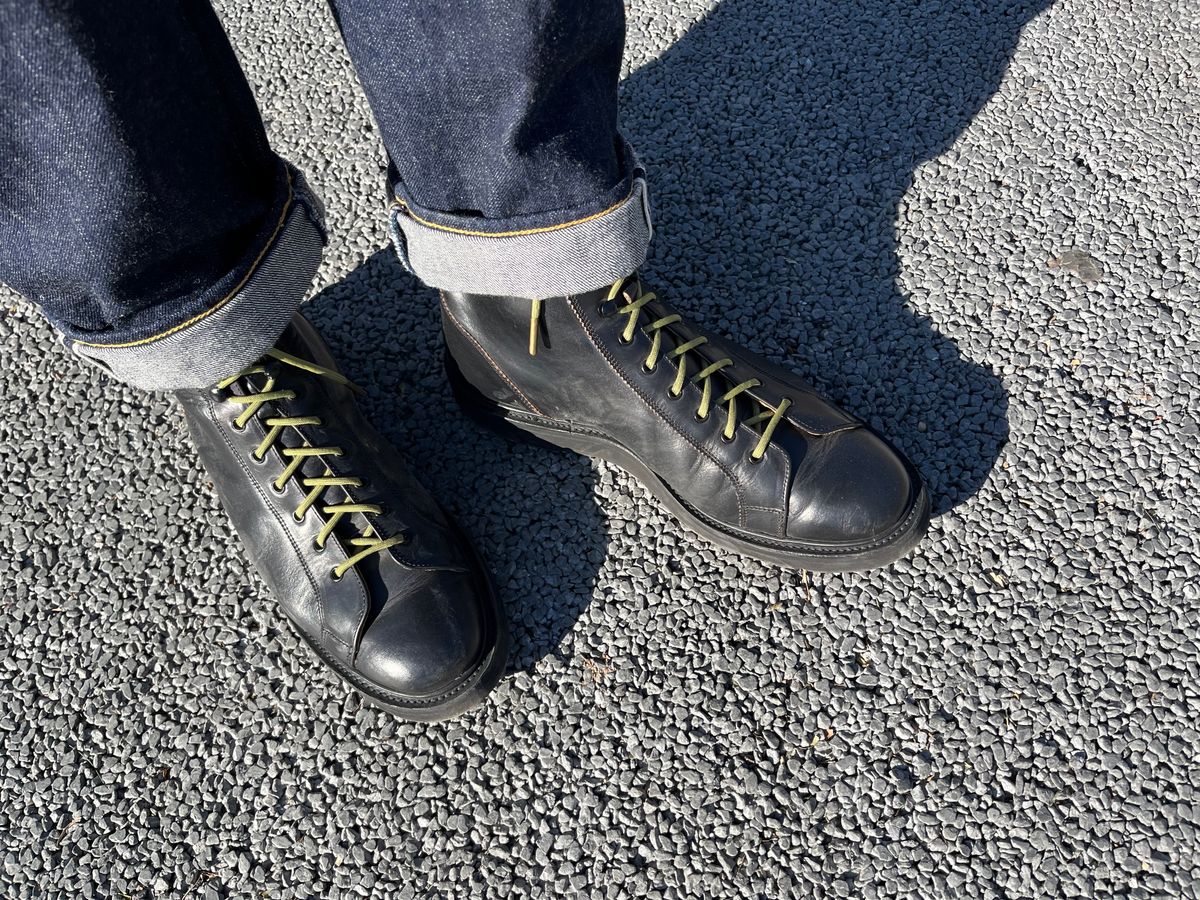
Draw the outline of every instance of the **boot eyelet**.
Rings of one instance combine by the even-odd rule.
[[[747,457],[747,461],[751,464],[757,465],[762,463],[765,458],[765,453],[763,456],[755,457],[752,453]]]
[[[598,302],[596,309],[598,314],[603,318],[610,318],[615,314],[616,308],[616,301],[606,299]]]
[[[294,511],[292,517],[294,522],[298,523],[303,523],[305,519],[305,515],[297,515]]]
[[[319,553],[323,553],[326,549],[325,546],[320,545],[315,539],[312,544],[313,550]]]
[[[271,489],[274,494],[281,496],[286,493],[286,485],[283,487],[278,487],[273,479],[269,484]]]
[[[331,580],[337,582],[341,581],[344,575],[340,575],[335,572],[331,570],[330,576]]]
[[[236,420],[230,420],[229,425],[232,430],[236,432],[241,433],[245,431],[247,427],[246,425],[241,425],[239,426]]]
[[[708,421],[710,416],[707,414],[702,416],[697,412],[694,417],[695,421],[700,423],[704,423]]]
[[[633,338],[626,339],[623,332],[618,336],[618,341],[621,345],[625,346],[629,346],[634,342]]]
[[[731,437],[727,436],[724,431],[721,431],[720,434],[721,441],[726,444],[731,444],[735,442],[737,437],[736,433]]]
[[[641,367],[643,372],[646,374],[652,374],[656,373],[658,369],[658,365],[657,363],[653,366],[648,366],[644,361]]]
[[[684,393],[682,390],[677,393],[670,389],[668,389],[667,394],[668,398],[672,400],[677,400],[681,399]]]

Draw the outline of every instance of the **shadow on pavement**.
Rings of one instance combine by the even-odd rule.
[[[858,4],[837,0],[725,0],[657,59],[633,73],[623,85],[623,124],[650,173],[658,233],[646,278],[682,309],[804,375],[853,412],[866,419],[909,454],[930,487],[935,514],[951,509],[980,490],[1008,436],[1006,391],[993,372],[962,357],[955,344],[909,307],[900,288],[895,226],[898,206],[919,164],[945,151],[997,89],[1024,25],[1052,0],[889,0]]]
[[[895,229],[898,207],[918,164],[944,152],[996,89],[1024,24],[1051,1],[1026,2],[891,2],[857,6],[840,0],[726,0],[657,59],[632,74],[622,86],[624,125],[649,167],[660,231],[647,277],[680,306],[762,353],[795,368],[891,438],[911,456],[931,488],[935,512],[946,512],[981,488],[1007,438],[1007,395],[995,374],[961,356],[955,344],[909,308],[900,289]],[[512,669],[527,669],[556,649],[591,600],[608,545],[606,521],[593,496],[595,475],[589,463],[565,453],[511,443],[476,428],[456,410],[442,375],[440,326],[434,295],[406,274],[389,250],[380,250],[341,282],[320,293],[309,308],[349,374],[368,388],[367,411],[380,429],[405,451],[414,469],[473,536],[494,572],[513,626]]]

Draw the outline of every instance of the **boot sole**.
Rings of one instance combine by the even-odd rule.
[[[447,518],[470,552],[475,576],[490,613],[490,649],[454,687],[433,699],[403,697],[376,686],[349,669],[320,646],[289,618],[294,630],[331,671],[372,705],[404,720],[431,723],[454,718],[480,705],[495,687],[506,669],[509,650],[509,634],[507,618],[487,569],[474,547],[447,513]]]
[[[868,543],[852,546],[802,544],[773,540],[744,532],[713,520],[683,500],[631,451],[617,442],[581,426],[565,425],[528,412],[512,409],[488,400],[464,378],[448,351],[443,360],[454,397],[466,415],[475,422],[511,440],[565,449],[616,465],[641,482],[683,526],[721,548],[787,568],[832,572],[855,572],[885,566],[907,555],[924,537],[930,521],[930,500],[923,484],[911,501],[909,511],[891,531]],[[921,484],[914,473],[914,483]]]

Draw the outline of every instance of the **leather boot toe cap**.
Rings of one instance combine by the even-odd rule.
[[[857,545],[871,542],[893,531],[911,510],[919,489],[916,478],[902,458],[883,440],[867,428],[858,428],[822,439],[797,470],[790,493],[786,534],[789,539],[836,545]]]
[[[380,688],[408,697],[431,698],[445,694],[474,669],[483,654],[487,630],[481,616],[481,607],[474,583],[467,574],[443,573],[434,574],[423,589],[405,598],[404,602],[387,606],[370,626],[361,641],[355,664],[358,673]]]

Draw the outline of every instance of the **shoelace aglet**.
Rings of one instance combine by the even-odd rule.
[[[532,298],[528,350],[530,356],[537,356],[538,333],[542,308],[542,298]]]
[[[349,389],[354,393],[360,395],[365,395],[366,391],[355,383],[334,369],[328,368],[273,347],[265,355],[304,371],[326,378]]]

